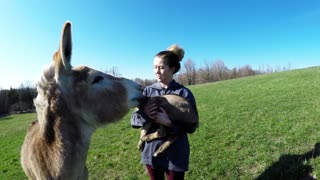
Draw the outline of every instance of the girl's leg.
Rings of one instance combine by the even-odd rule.
[[[160,169],[153,169],[150,165],[146,165],[146,168],[150,178],[150,180],[164,180],[164,171]]]
[[[180,172],[169,170],[164,171],[166,172],[166,179],[169,180],[184,180],[184,174],[186,173],[182,172]]]

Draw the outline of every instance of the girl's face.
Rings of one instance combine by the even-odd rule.
[[[164,60],[161,58],[156,56],[154,59],[154,71],[157,81],[164,85],[169,85],[173,78],[174,70],[176,68],[172,68],[170,69],[168,65],[164,64]]]

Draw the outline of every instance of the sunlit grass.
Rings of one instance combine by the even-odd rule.
[[[314,150],[315,144],[320,142],[320,67],[244,78],[200,85],[189,86],[196,98],[200,119],[199,129],[193,134],[189,136],[191,151],[189,170],[186,174],[186,179],[274,179],[279,178],[288,179],[298,179],[312,176],[319,177],[320,170],[319,146]],[[93,135],[87,161],[90,179],[148,179],[147,175],[142,164],[140,164],[140,153],[136,147],[139,134],[139,130],[130,127],[130,113],[121,121],[97,130]],[[36,118],[36,114],[24,114],[15,116],[11,116],[0,119],[0,177],[6,179],[26,179],[20,167],[20,150],[28,124]]]

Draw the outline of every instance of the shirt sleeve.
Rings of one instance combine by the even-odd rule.
[[[192,125],[187,125],[189,126],[185,127],[187,132],[192,134],[197,129],[199,125],[199,117],[198,113],[195,99],[191,91],[189,90],[187,90],[187,94],[186,99],[188,99],[192,106],[196,115],[197,121],[196,119],[196,123]]]
[[[135,113],[134,111],[131,117],[131,126],[134,128],[139,128],[143,126],[147,121],[143,114],[140,110],[136,110]]]

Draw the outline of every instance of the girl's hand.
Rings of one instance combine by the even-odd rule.
[[[151,104],[149,105],[144,107],[143,112],[144,110],[144,112],[149,118],[154,119],[154,115],[155,117],[157,113],[157,106],[155,104]]]
[[[161,124],[165,126],[170,127],[172,126],[172,122],[169,118],[167,113],[161,106],[160,108],[160,112],[157,112],[155,116],[153,116],[153,120],[154,119],[156,123]]]

